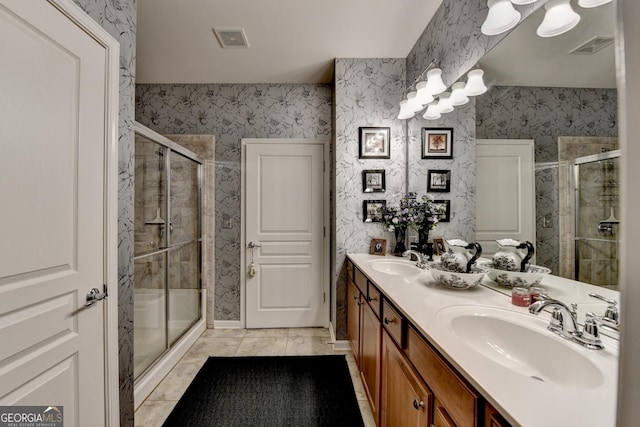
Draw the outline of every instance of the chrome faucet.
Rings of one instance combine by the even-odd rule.
[[[603,349],[604,347],[600,338],[597,323],[593,318],[587,316],[582,332],[580,330],[576,320],[576,314],[577,304],[573,304],[571,309],[561,301],[552,299],[543,294],[539,300],[529,306],[530,313],[537,315],[546,307],[553,307],[551,319],[547,329],[566,339],[576,342],[585,347],[591,349]]]
[[[417,260],[416,266],[422,269],[426,269],[427,267],[427,261],[426,256],[416,250],[410,249],[402,253],[403,258],[404,257],[411,256],[412,254],[416,256]]]

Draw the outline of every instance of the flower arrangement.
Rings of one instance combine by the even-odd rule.
[[[401,230],[405,230],[409,227],[414,227],[419,230],[432,230],[439,221],[439,216],[442,212],[442,208],[438,205],[434,203],[433,197],[429,194],[421,196],[421,200],[419,201],[415,192],[411,192],[406,194],[400,199],[399,206],[387,206],[382,217],[385,227],[388,231]]]

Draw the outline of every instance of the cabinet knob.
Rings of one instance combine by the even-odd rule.
[[[354,300],[358,300],[358,296],[356,295],[354,295],[353,298]]]
[[[362,302],[361,301],[357,301],[357,305],[360,306],[362,305]]]
[[[416,398],[413,402],[413,405],[416,410],[420,410],[419,409],[424,407],[424,401],[418,401]]]
[[[384,322],[387,326],[388,325],[392,323],[394,323],[394,320],[392,319],[386,318],[388,317],[384,317]]]
[[[367,300],[370,302],[372,302],[377,300],[377,298],[373,298],[369,296],[368,295]]]

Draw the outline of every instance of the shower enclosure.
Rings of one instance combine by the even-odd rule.
[[[579,158],[574,161],[573,172],[575,199],[575,279],[583,282],[618,290],[618,271],[620,224],[618,217],[619,213],[619,164],[620,150],[614,150]]]
[[[135,143],[135,182],[134,315],[134,378],[138,378],[176,343],[202,316],[201,285],[201,246],[202,242],[201,225],[201,160],[189,150],[140,126],[136,126]]]

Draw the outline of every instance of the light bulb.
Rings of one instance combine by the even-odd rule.
[[[436,101],[435,101],[429,104],[427,109],[423,116],[424,119],[431,120],[436,120],[442,117],[438,110]]]
[[[545,4],[546,11],[542,22],[536,31],[539,37],[552,37],[560,35],[574,28],[580,22],[580,16],[572,8],[570,4],[570,0],[548,0]]]
[[[454,110],[450,97],[451,94],[447,92],[440,94],[437,106],[439,113],[443,114],[451,112]]]
[[[465,104],[469,102],[469,98],[467,96],[465,92],[465,82],[458,82],[452,85],[452,90],[450,98],[453,106],[460,106]]]
[[[486,92],[487,88],[483,81],[483,77],[484,71],[480,69],[475,69],[470,71],[467,75],[467,82],[465,86],[465,94],[468,96],[477,96],[482,94]]]
[[[427,71],[427,84],[424,89],[430,94],[434,96],[439,94],[445,91],[447,87],[442,80],[442,70],[439,68],[435,68]]]
[[[487,0],[487,4],[489,8],[487,16],[481,27],[481,32],[486,35],[496,35],[507,31],[515,27],[518,23],[520,21],[521,15],[513,6],[510,0]]]

